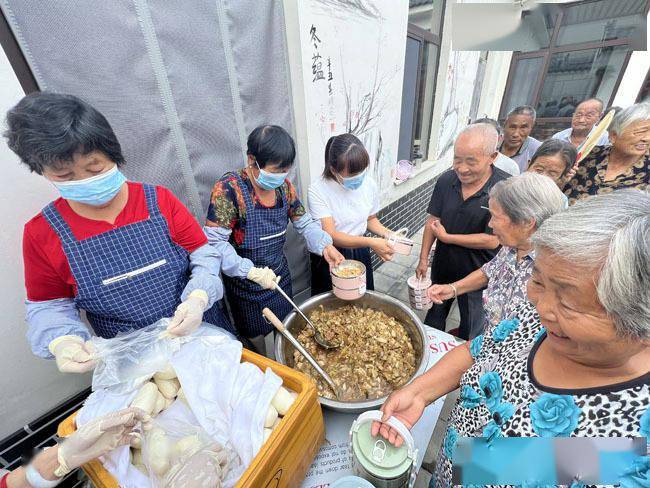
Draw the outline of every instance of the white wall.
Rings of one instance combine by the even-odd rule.
[[[289,57],[299,166],[304,200],[309,183],[318,178],[323,170],[325,145],[330,136],[346,132],[349,119],[355,127],[357,118],[364,120],[362,107],[370,108],[371,122],[366,125],[362,123],[354,132],[364,144],[370,155],[371,163],[369,174],[380,187],[382,206],[388,203],[387,199],[393,190],[392,172],[397,160],[397,154],[408,9],[407,1],[379,0],[360,5],[314,0],[284,0],[285,19]],[[314,80],[312,61],[318,54],[325,79]],[[315,26],[317,40],[311,40],[310,27]],[[369,94],[374,92],[374,103],[366,104]],[[332,81],[328,79],[328,60],[331,64]],[[363,11],[366,6],[370,14]]]
[[[3,167],[4,184],[0,196],[0,229],[0,311],[2,309],[0,351],[0,389],[1,393],[0,408],[0,438],[5,437],[48,411],[67,398],[82,390],[89,382],[89,376],[64,375],[58,372],[53,361],[47,361],[36,358],[31,352],[25,339],[24,304],[25,296],[21,247],[23,225],[56,195],[52,186],[41,177],[30,173],[9,149],[3,139],[0,143],[0,160]],[[24,94],[3,51],[0,48],[0,118],[4,119],[6,111],[20,100]]]
[[[631,56],[629,62],[615,96],[613,105],[623,107],[629,106],[635,102],[644,80],[647,73],[650,68],[650,52],[646,51],[634,51]]]

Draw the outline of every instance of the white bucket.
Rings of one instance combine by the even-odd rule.
[[[427,289],[433,284],[429,278],[418,279],[415,275],[408,278],[407,282],[409,290],[409,299],[411,307],[416,310],[428,310],[432,307],[432,303],[427,294]]]

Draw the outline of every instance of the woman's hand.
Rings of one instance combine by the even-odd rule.
[[[394,249],[390,246],[387,240],[383,238],[372,238],[370,246],[380,258],[384,261],[390,261],[392,258],[394,253]]]
[[[337,250],[335,246],[331,245],[327,245],[323,250],[323,257],[329,264],[330,268],[338,266],[345,260],[345,257]]]
[[[382,422],[373,422],[371,433],[374,436],[380,434],[392,444],[398,447],[403,444],[403,440],[396,430],[385,423],[391,417],[395,417],[399,420],[410,430],[420,418],[427,404],[417,391],[411,384],[392,393],[380,409],[383,413]]]
[[[428,267],[429,265],[428,256],[424,259],[420,258],[418,265],[415,270],[416,278],[421,279],[425,279],[427,274]]]
[[[427,294],[429,298],[436,304],[440,304],[444,301],[450,299],[454,297],[454,290],[450,285],[446,284],[441,285],[435,284],[427,289]]]

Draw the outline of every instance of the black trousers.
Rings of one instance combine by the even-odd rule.
[[[482,301],[482,290],[478,290],[473,292],[467,293],[457,297],[460,315],[460,324],[458,337],[467,340],[471,339],[483,333],[485,314]],[[454,300],[446,300],[440,305],[434,304],[427,314],[424,321],[428,325],[443,331],[445,330],[446,320]]]
[[[310,252],[311,276],[311,297],[332,290],[332,284],[329,265],[323,257]],[[374,283],[370,252],[370,248],[359,248],[353,249],[336,247],[346,259],[353,259],[362,262],[366,267],[366,290],[374,290]]]

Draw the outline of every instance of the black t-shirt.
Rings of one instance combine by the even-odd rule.
[[[493,174],[481,189],[466,200],[463,200],[461,184],[454,170],[449,170],[440,176],[434,188],[427,213],[440,218],[448,234],[471,234],[484,233],[491,234],[491,229],[487,226],[490,219],[490,212],[484,208],[488,206],[488,196],[490,189],[498,182],[506,179],[511,175],[493,166]],[[446,244],[438,241],[432,263],[432,282],[437,283],[449,283],[463,278],[489,261],[496,255],[499,249],[471,249],[455,245]]]

